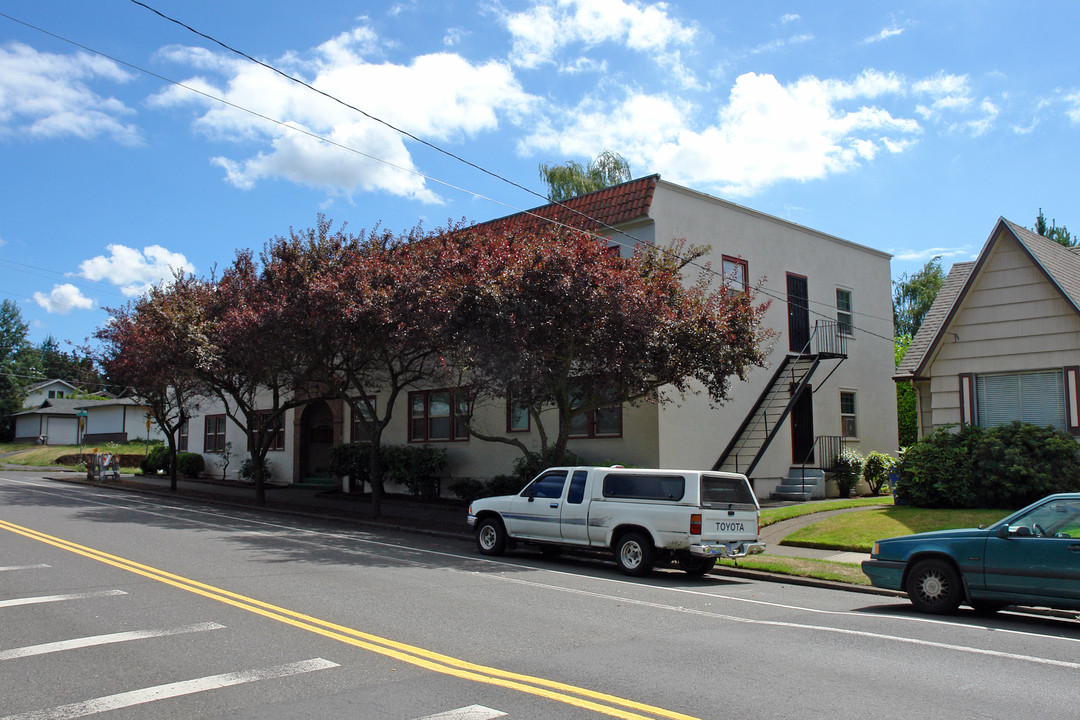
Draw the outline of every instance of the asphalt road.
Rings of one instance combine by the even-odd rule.
[[[221,718],[378,718],[465,720],[545,718],[1067,718],[1080,706],[1080,623],[1069,615],[1008,612],[986,619],[964,612],[950,619],[919,617],[903,599],[713,575],[697,578],[663,570],[644,580],[624,579],[607,560],[574,556],[551,560],[525,550],[499,559],[481,558],[466,540],[378,530],[146,496],[120,495],[99,488],[50,482],[27,473],[1,473],[0,478],[0,718]]]

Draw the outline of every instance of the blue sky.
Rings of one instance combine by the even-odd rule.
[[[625,156],[635,176],[650,174],[893,254],[893,276],[917,271],[934,254],[947,266],[976,254],[1000,215],[1031,228],[1038,210],[1080,232],[1080,56],[1075,43],[1080,7],[1072,2],[766,2],[586,0],[397,2],[148,0],[148,5],[421,139],[540,194],[539,162],[585,161],[607,148]],[[18,301],[36,342],[48,335],[79,344],[107,319],[106,307],[121,305],[178,266],[203,274],[292,227],[311,227],[320,212],[350,228],[436,226],[452,219],[485,220],[543,203],[539,198],[438,152],[265,69],[130,1],[4,0],[0,10],[0,296]]]

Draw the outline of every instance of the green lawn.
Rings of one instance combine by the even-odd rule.
[[[842,563],[823,560],[763,554],[737,560],[720,560],[718,567],[736,567],[787,575],[820,579],[859,585],[870,585],[869,580],[862,571],[859,565],[850,563]]]
[[[57,459],[65,455],[74,455],[79,454],[81,448],[77,445],[46,445],[3,443],[0,447],[0,454],[7,455],[0,462],[16,465],[29,466],[41,466],[72,467],[58,465]],[[144,441],[121,444],[115,443],[107,443],[96,447],[101,452],[141,455],[145,453],[146,445]],[[91,454],[95,448],[90,445],[84,445],[81,450],[83,454]]]
[[[889,495],[883,496],[839,499],[828,501],[819,501],[762,509],[761,514],[761,523],[763,527],[782,521],[809,514],[854,507],[881,505],[893,505],[893,498]]]
[[[857,552],[870,552],[875,541],[885,538],[928,531],[988,525],[1010,514],[1012,510],[953,510],[927,509],[895,506],[833,516],[788,535],[781,543],[785,545]]]

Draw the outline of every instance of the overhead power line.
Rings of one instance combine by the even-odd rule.
[[[129,0],[134,4],[144,8],[169,22],[173,23],[224,49],[266,69],[288,80],[322,96],[427,147],[496,179],[548,202],[559,206],[606,229],[614,231],[631,239],[636,246],[639,240],[624,232],[574,209],[560,202],[553,202],[545,196],[533,190],[418,136],[316,87],[220,40],[160,11],[140,0]],[[786,295],[765,292],[772,298],[786,300]],[[887,320],[856,311],[851,313],[883,321]],[[697,263],[690,263],[697,267],[711,271],[715,275],[722,277],[722,275]],[[895,338],[877,335],[893,344]],[[833,316],[816,313],[825,318]],[[622,245],[628,246],[625,242],[615,241]],[[867,334],[876,335],[869,331],[863,330]]]

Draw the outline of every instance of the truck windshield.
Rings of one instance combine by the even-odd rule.
[[[701,479],[701,501],[702,505],[754,504],[754,498],[748,484],[740,478],[731,478],[719,476],[703,475]]]

